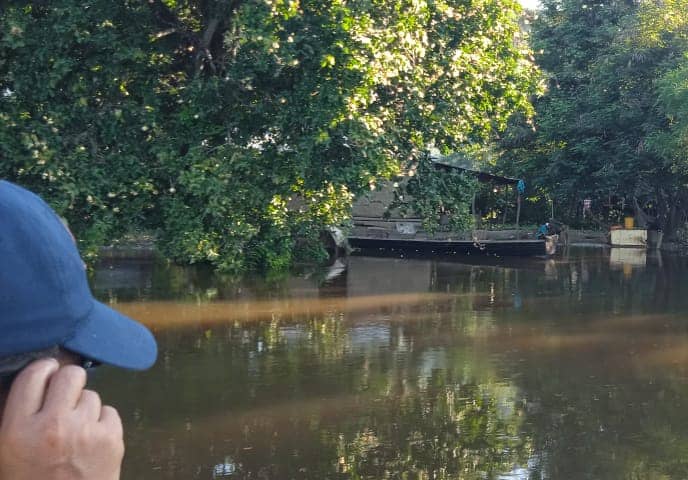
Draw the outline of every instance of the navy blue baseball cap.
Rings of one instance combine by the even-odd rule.
[[[71,234],[54,211],[38,196],[12,183],[0,180],[0,357],[39,351],[58,346],[92,360],[119,367],[136,370],[146,369],[154,364],[157,356],[156,341],[148,329],[94,299],[88,285],[85,267]]]

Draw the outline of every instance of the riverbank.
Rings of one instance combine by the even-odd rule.
[[[137,234],[128,236],[100,249],[100,258],[105,259],[146,259],[151,258],[158,254],[155,244],[155,236],[151,234]],[[464,238],[468,240],[473,238],[473,235],[481,241],[504,241],[509,240],[535,238],[535,231],[531,228],[524,228],[519,230],[512,229],[506,230],[475,230],[470,232],[456,233],[451,234],[452,238],[460,239]],[[608,245],[607,232],[590,230],[568,230],[568,245],[591,244]],[[670,251],[679,251],[678,247]]]
[[[150,234],[132,234],[107,246],[102,247],[99,251],[101,259],[148,259],[153,257],[158,253],[155,244],[156,240],[154,235]]]
[[[567,245],[590,244],[606,245],[609,243],[608,238],[608,231],[592,230],[586,230],[570,229],[567,231],[568,237]]]

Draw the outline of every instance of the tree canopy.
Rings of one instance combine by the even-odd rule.
[[[367,0],[322,2],[273,0],[257,2],[236,0],[120,2],[59,0],[54,2],[11,2],[3,9],[0,48],[0,175],[28,186],[45,196],[70,222],[84,250],[104,244],[132,229],[154,229],[166,254],[183,262],[209,261],[227,272],[252,267],[280,268],[290,264],[301,254],[313,258],[322,254],[317,239],[324,227],[347,223],[352,199],[383,179],[415,164],[430,144],[449,152],[469,143],[485,142],[504,126],[514,111],[530,114],[530,98],[538,88],[536,70],[518,24],[520,7],[512,0]]]
[[[594,220],[603,224],[618,222],[623,214],[636,214],[671,232],[685,222],[687,206],[681,142],[685,135],[684,125],[686,98],[681,87],[687,54],[685,1],[659,2],[616,1],[600,3],[581,0],[546,0],[533,25],[532,38],[537,60],[548,79],[548,91],[536,104],[535,130],[530,130],[517,123],[502,142],[506,152],[502,160],[504,167],[531,177],[539,187],[539,193],[553,199],[559,215],[570,222],[580,223],[584,199],[592,200]]]

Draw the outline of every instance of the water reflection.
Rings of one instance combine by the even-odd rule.
[[[152,326],[160,343],[161,359],[152,371],[136,375],[106,370],[95,379],[105,398],[119,406],[127,427],[128,451],[123,479],[235,478],[258,479],[681,478],[687,477],[688,417],[682,406],[688,399],[688,337],[686,280],[688,268],[684,259],[648,257],[627,267],[607,250],[572,250],[556,261],[537,259],[461,263],[436,260],[350,257],[345,270],[316,272],[266,281],[257,279],[240,282],[211,276],[205,271],[154,264],[110,263],[95,272],[94,287],[99,297]]]

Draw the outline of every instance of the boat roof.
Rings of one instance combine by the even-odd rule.
[[[448,156],[431,156],[430,159],[437,168],[447,171],[464,171],[474,175],[482,182],[489,182],[504,185],[516,185],[521,179],[496,174],[482,170],[472,159],[460,153],[456,153]]]

